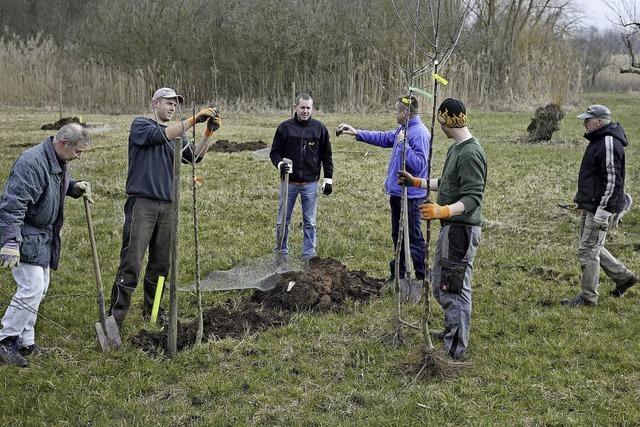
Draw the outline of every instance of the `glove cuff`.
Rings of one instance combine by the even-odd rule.
[[[195,122],[195,117],[189,117],[187,120],[187,121],[189,125],[189,126],[193,126],[194,125],[196,121]]]
[[[212,131],[207,128],[208,129],[205,129],[204,135],[207,137],[209,137],[214,134],[214,131]]]
[[[332,178],[324,178],[323,180],[323,184],[327,184],[332,185]]]
[[[418,188],[422,186],[422,179],[415,177],[414,177],[412,182],[412,186],[414,187],[418,187]]]

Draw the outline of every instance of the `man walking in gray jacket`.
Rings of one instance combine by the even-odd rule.
[[[17,289],[3,317],[0,332],[0,358],[4,363],[26,367],[29,362],[23,357],[39,351],[35,341],[35,326],[39,306],[48,289],[50,269],[57,270],[61,248],[60,233],[63,223],[64,196],[78,197],[85,196],[91,201],[91,189],[88,181],[74,181],[68,174],[67,162],[80,158],[83,152],[90,147],[89,133],[79,124],[73,123],[61,128],[55,136],[45,139],[42,143],[23,152],[13,165],[0,198],[0,267],[11,268]]]

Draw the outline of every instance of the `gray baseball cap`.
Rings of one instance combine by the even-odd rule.
[[[577,118],[583,120],[591,118],[597,118],[610,120],[611,116],[611,112],[606,106],[598,104],[594,104],[589,106],[584,113],[577,116]]]
[[[152,101],[156,101],[160,98],[175,99],[177,99],[179,103],[183,103],[184,100],[182,96],[177,94],[174,89],[166,87],[156,90],[152,98]]]

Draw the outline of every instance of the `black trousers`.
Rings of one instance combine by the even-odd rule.
[[[173,203],[160,201],[138,197],[129,197],[124,208],[125,217],[120,263],[112,290],[109,314],[113,315],[117,323],[121,328],[131,303],[131,297],[138,283],[140,270],[147,248],[149,249],[148,260],[144,277],[144,296],[143,315],[150,314],[152,308],[159,276],[167,277],[170,265],[171,241],[173,218]]]

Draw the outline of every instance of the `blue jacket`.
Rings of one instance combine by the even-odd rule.
[[[4,245],[9,239],[14,239],[20,243],[20,261],[57,270],[60,253],[60,233],[63,223],[64,195],[79,198],[81,194],[73,190],[76,181],[72,180],[66,170],[66,164],[59,161],[53,146],[53,137],[49,137],[41,143],[23,152],[14,163],[0,198],[0,245]]]
[[[394,147],[389,162],[385,187],[385,192],[390,195],[397,196],[402,196],[402,187],[397,184],[397,174],[402,165],[402,149],[404,137],[404,126],[400,125],[394,130],[385,132],[358,130],[356,139],[369,144],[381,147]],[[426,179],[427,174],[429,150],[431,137],[428,130],[418,115],[409,120],[408,127],[408,135],[406,153],[406,170],[415,177]],[[426,188],[408,187],[408,198],[421,198],[426,197]]]
[[[128,196],[141,197],[168,202],[173,200],[173,155],[174,142],[167,139],[165,132],[166,125],[159,124],[150,118],[138,117],[132,122],[128,143],[128,174],[126,184],[126,192]],[[193,145],[188,143],[186,135],[182,136],[182,163],[191,163],[194,154]],[[196,162],[202,161],[202,157],[197,157]]]

